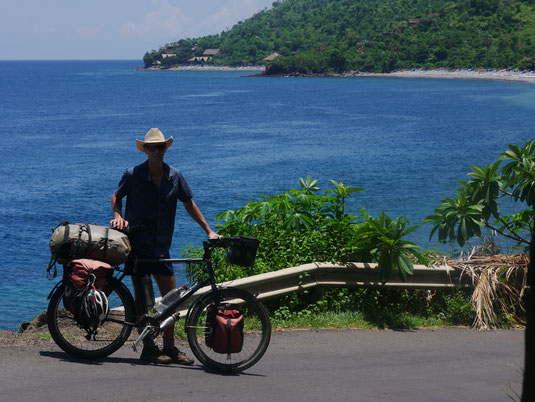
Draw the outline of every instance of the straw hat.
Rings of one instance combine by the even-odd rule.
[[[172,136],[166,140],[162,132],[157,128],[151,128],[145,136],[144,141],[136,139],[137,147],[141,152],[145,152],[144,145],[148,144],[161,143],[165,143],[166,149],[170,147],[173,142],[173,138]]]

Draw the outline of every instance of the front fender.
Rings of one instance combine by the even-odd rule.
[[[188,309],[185,322],[188,322],[189,317],[192,310],[194,306],[197,302],[201,302],[206,304],[206,299],[213,297],[213,291],[211,290],[206,293],[200,296],[193,302],[191,304]],[[222,286],[218,286],[219,291],[223,292],[227,290],[233,290],[231,291],[249,293],[245,291],[238,288],[232,287]],[[254,297],[256,296],[252,295],[250,295]]]

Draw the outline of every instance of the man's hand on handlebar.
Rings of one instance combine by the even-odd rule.
[[[208,234],[208,239],[212,240],[213,239],[218,239],[222,236],[216,233],[217,232],[210,231]]]
[[[121,217],[115,217],[114,219],[110,221],[110,226],[113,228],[121,230],[128,227],[128,221]]]

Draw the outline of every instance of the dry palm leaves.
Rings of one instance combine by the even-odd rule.
[[[472,305],[476,313],[476,317],[473,326],[479,330],[496,328],[498,324],[498,312],[501,311],[507,317],[513,318],[518,324],[526,325],[522,317],[524,312],[523,298],[526,286],[529,257],[523,254],[511,255],[496,254],[492,255],[478,255],[478,248],[473,248],[470,254],[466,257],[458,259],[447,259],[443,262],[448,266],[462,271],[462,275],[468,275],[471,279],[474,286],[474,290],[471,299]]]

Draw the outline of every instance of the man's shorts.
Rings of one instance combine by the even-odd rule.
[[[141,262],[138,260],[135,269],[136,275],[144,275],[146,276],[151,275],[155,275],[170,276],[174,275],[174,269],[172,263],[166,262],[159,262],[153,263],[145,262]],[[158,259],[157,257],[150,257],[138,255],[138,259]],[[133,265],[127,268],[127,272],[133,272],[134,266]],[[170,258],[169,255],[160,258],[166,259]]]

